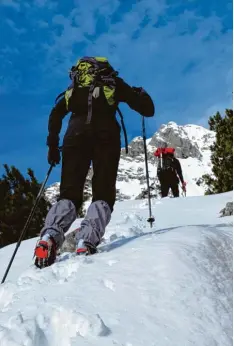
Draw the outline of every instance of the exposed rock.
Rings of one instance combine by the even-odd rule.
[[[160,186],[158,182],[156,183],[154,183],[150,185],[150,196],[153,198],[158,198],[162,195],[160,193],[161,189],[160,191]],[[136,200],[140,199],[144,199],[148,198],[148,190],[145,186],[145,188],[143,188],[140,194],[135,198]]]
[[[226,206],[220,211],[221,217],[228,216],[234,215],[233,214],[233,202],[227,202]]]
[[[138,156],[145,153],[144,152],[143,138],[139,136],[139,137],[134,138],[129,144],[128,147],[128,154],[125,153],[125,156],[123,152],[121,154],[126,157],[128,157],[127,156],[135,159],[135,158],[139,159]]]
[[[183,127],[184,126],[178,126],[173,122],[169,122],[167,126],[166,125],[162,125],[158,133],[154,135],[149,143],[151,145],[158,147],[166,146],[170,147],[174,147],[176,150],[176,156],[179,158],[192,157],[201,159],[202,155],[196,142],[191,141]]]
[[[75,252],[76,248],[76,235],[78,231],[79,230],[74,230],[65,237],[65,240],[62,245],[61,249],[59,249],[58,254],[60,253],[67,252]]]

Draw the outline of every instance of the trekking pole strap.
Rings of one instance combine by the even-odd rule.
[[[38,204],[44,191],[44,189],[49,177],[54,166],[52,163],[47,173],[46,177],[40,189],[35,201],[28,218],[23,229],[21,233],[15,249],[9,263],[5,273],[1,282],[1,284],[4,283],[12,264],[15,256],[21,243],[24,236],[28,228],[33,217]]]
[[[121,125],[123,130],[125,142],[125,149],[127,155],[128,153],[128,142],[126,128],[124,122],[123,115],[119,108],[117,108],[117,111],[119,114],[121,122]]]

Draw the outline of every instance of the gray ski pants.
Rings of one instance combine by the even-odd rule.
[[[78,243],[82,238],[85,243],[89,244],[95,248],[100,242],[105,232],[106,227],[110,221],[111,217],[111,210],[108,204],[105,201],[99,200],[92,203],[91,204],[88,209],[85,217],[81,223],[81,228],[76,237]],[[77,214],[75,205],[70,200],[66,199],[62,199],[55,203],[49,211],[46,217],[45,224],[41,232],[41,237],[47,234],[51,236],[55,240],[57,249],[61,247],[64,240],[64,235],[68,230],[76,218]]]

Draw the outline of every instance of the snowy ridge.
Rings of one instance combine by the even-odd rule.
[[[215,139],[215,133],[200,126],[190,124],[184,126],[180,126],[173,122],[170,122],[166,125],[162,125],[160,129],[151,138],[147,139],[147,147],[149,159],[149,167],[150,183],[152,187],[152,195],[157,198],[160,197],[158,182],[156,178],[156,168],[157,162],[153,154],[157,147],[164,145],[173,146],[176,150],[176,155],[179,159],[181,163],[185,180],[187,183],[187,196],[195,196],[204,195],[205,188],[201,179],[202,175],[207,174],[211,174],[210,147],[213,143]],[[125,149],[122,149],[117,181],[117,201],[127,200],[140,199],[144,197],[144,193],[142,194],[146,188],[145,168],[143,142],[142,137],[138,136],[132,140],[129,146],[129,154],[125,155]],[[55,197],[59,192],[59,183],[56,183],[47,189],[47,197],[54,203]],[[92,171],[89,172],[86,184],[86,191],[91,197],[91,185]]]
[[[220,195],[158,200],[154,199],[152,206],[156,221],[152,229],[147,223],[148,209],[147,200],[118,202],[107,230],[103,244],[99,248],[101,253],[88,257],[76,257],[72,254],[64,253],[54,265],[43,270],[29,267],[36,239],[24,241],[19,249],[7,280],[0,288],[0,346],[108,346],[112,345],[125,346],[179,346],[183,345],[216,346],[232,346],[232,217],[219,217],[219,212],[232,197],[232,192]],[[2,264],[0,271],[1,278],[15,245],[10,245],[0,250],[0,260]],[[69,232],[76,228],[80,223],[79,218],[72,226]]]

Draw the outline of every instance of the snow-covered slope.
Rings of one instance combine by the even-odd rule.
[[[215,138],[215,133],[200,126],[192,125],[180,126],[173,122],[170,122],[166,125],[162,125],[160,129],[152,137],[147,140],[147,147],[149,158],[149,165],[150,183],[152,186],[152,193],[155,197],[159,197],[158,182],[154,180],[156,176],[156,168],[157,162],[153,154],[157,147],[166,145],[176,147],[176,155],[180,160],[182,167],[185,180],[187,183],[187,196],[193,196],[204,195],[205,189],[201,179],[202,175],[211,173],[211,168],[210,157],[211,153],[209,149]],[[117,181],[117,200],[122,200],[142,198],[146,187],[145,168],[143,142],[142,137],[136,137],[129,145],[129,154],[125,155],[125,149],[122,149]],[[59,183],[56,183],[47,189],[47,196],[54,203],[55,197],[59,191]],[[86,185],[86,193],[91,197],[91,183],[92,171],[90,170]]]
[[[219,212],[228,201],[232,201],[232,192],[219,195],[173,199],[153,200],[153,211],[156,221],[152,229],[147,223],[148,209],[147,200],[117,202],[113,216],[106,233],[105,242],[101,245],[99,254],[83,258],[75,257],[71,254],[63,254],[59,261],[52,266],[43,270],[29,267],[36,239],[24,241],[19,249],[7,280],[0,288],[0,346],[109,346],[113,345],[124,346],[232,346],[232,217],[219,218]],[[0,273],[2,277],[15,245],[11,245],[0,250]],[[76,220],[71,230],[79,224],[81,220]]]

